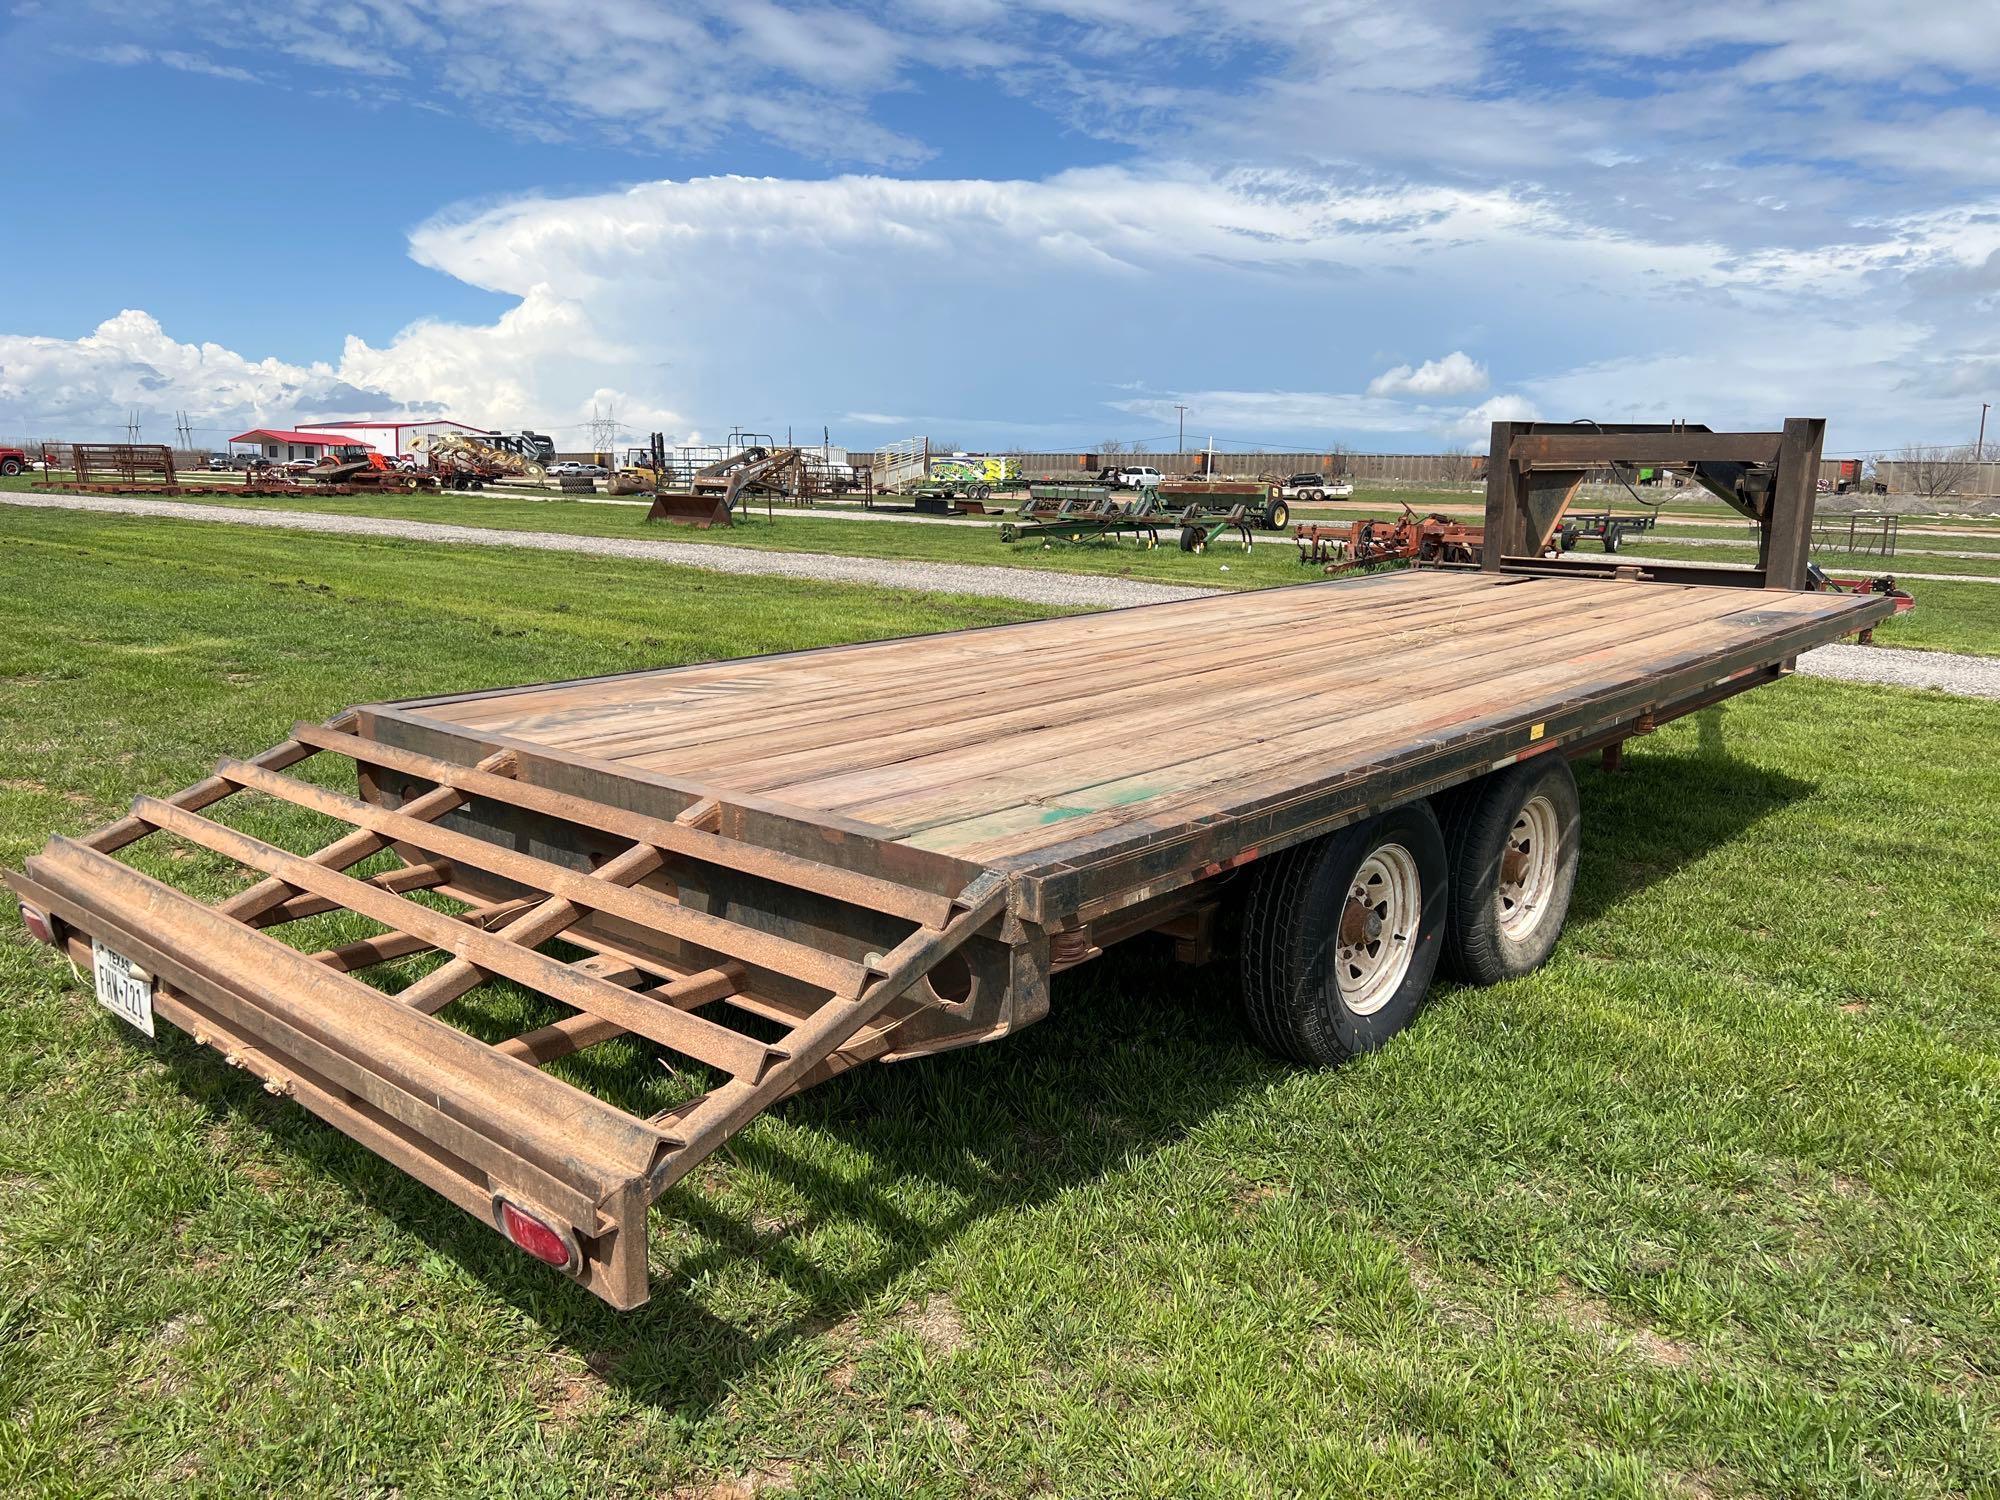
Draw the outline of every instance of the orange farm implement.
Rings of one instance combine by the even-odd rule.
[[[1302,565],[1319,565],[1330,575],[1390,563],[1436,566],[1474,567],[1480,563],[1483,528],[1459,523],[1437,514],[1419,517],[1405,505],[1403,516],[1393,521],[1366,519],[1345,524],[1315,523],[1301,524],[1294,532]]]

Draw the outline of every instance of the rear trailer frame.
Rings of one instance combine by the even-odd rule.
[[[1797,652],[1869,627],[1895,608],[1881,595],[1766,593],[1646,580],[1639,569],[1573,568],[1536,559],[1502,573],[1403,573],[665,671],[354,708],[166,799],[140,797],[127,817],[78,839],[57,838],[8,878],[34,927],[86,964],[98,942],[140,968],[159,1014],[620,1308],[646,1301],[650,1204],[767,1107],[858,1064],[912,1058],[1003,1036],[1049,1012],[1051,976],[1141,932],[1162,931],[1199,959],[1229,884],[1257,861],[1540,755],[1578,756],[1786,674]],[[939,808],[975,806],[987,787],[1117,755],[1091,739],[1005,774],[941,776],[932,758],[896,761],[877,745],[960,743],[967,715],[997,714],[968,754],[1046,745],[1067,691],[1193,730],[1189,755],[1241,763],[1178,794],[1115,795],[1001,817],[893,816],[924,775]],[[1252,756],[1307,719],[1338,739],[1350,719],[1309,692],[1315,659],[1363,662],[1387,632],[1413,662],[1458,659],[1468,685],[1354,711],[1353,723],[1389,723],[1342,755]],[[617,1037],[656,1048],[682,1097],[644,1116],[555,1075],[548,1065]],[[256,883],[208,907],[114,856],[163,835],[235,861]],[[447,1020],[445,1011],[496,976],[545,999],[547,1019],[491,1042]],[[316,815],[335,835],[307,853],[279,848],[218,816],[244,793]],[[292,922],[344,912],[369,933],[310,953],[284,936]],[[1227,658],[1231,639],[1280,641],[1307,636],[1264,677]],[[419,953],[442,962],[393,993],[358,977]],[[1136,666],[1075,689],[1075,662],[1117,648]],[[870,786],[877,811],[805,787]],[[1202,673],[1184,660],[1191,640],[1224,642]],[[353,777],[354,797],[315,774],[330,762]],[[783,683],[805,684],[807,701],[776,696]],[[1288,713],[1289,672],[1307,685]],[[1502,620],[1530,649],[1504,645]]]

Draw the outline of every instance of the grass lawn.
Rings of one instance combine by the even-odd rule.
[[[1244,1042],[1226,970],[1185,971],[1144,940],[1057,981],[1052,1018],[1007,1042],[894,1068],[863,1068],[759,1121],[654,1215],[654,1302],[617,1315],[167,1026],[151,1044],[101,1012],[61,964],[0,917],[0,1487],[51,1494],[991,1495],[1990,1494],[2000,1470],[2000,930],[2000,705],[1794,679],[1632,743],[1622,775],[1582,769],[1586,850],[1570,933],[1545,971],[1487,992],[1447,990],[1396,1045],[1337,1072],[1280,1067]],[[11,511],[0,556],[0,861],[199,777],[216,755],[262,749],[292,721],[353,702],[996,619],[1012,607],[529,555]],[[618,1087],[655,1088],[658,1066],[621,1042],[597,1050]]]

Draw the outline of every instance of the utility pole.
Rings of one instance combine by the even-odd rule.
[[[140,433],[139,413],[134,409],[127,424],[128,444],[137,445]]]
[[[1981,415],[1976,450],[1978,459],[1984,461],[1984,432],[1986,424],[1986,419],[1991,403],[1982,402]]]
[[[1177,453],[1185,453],[1185,413],[1188,408],[1184,404],[1175,403],[1179,421],[1179,432],[1177,440]]]

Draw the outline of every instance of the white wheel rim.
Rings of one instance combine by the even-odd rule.
[[[1422,910],[1422,884],[1415,857],[1400,844],[1386,843],[1371,851],[1352,877],[1335,936],[1335,980],[1342,1004],[1352,1013],[1367,1016],[1380,1009],[1398,990],[1412,965]]]
[[[1536,931],[1549,913],[1560,863],[1561,828],[1555,806],[1547,796],[1537,795],[1525,802],[1507,836],[1495,898],[1499,925],[1504,935],[1515,942],[1524,941]]]

